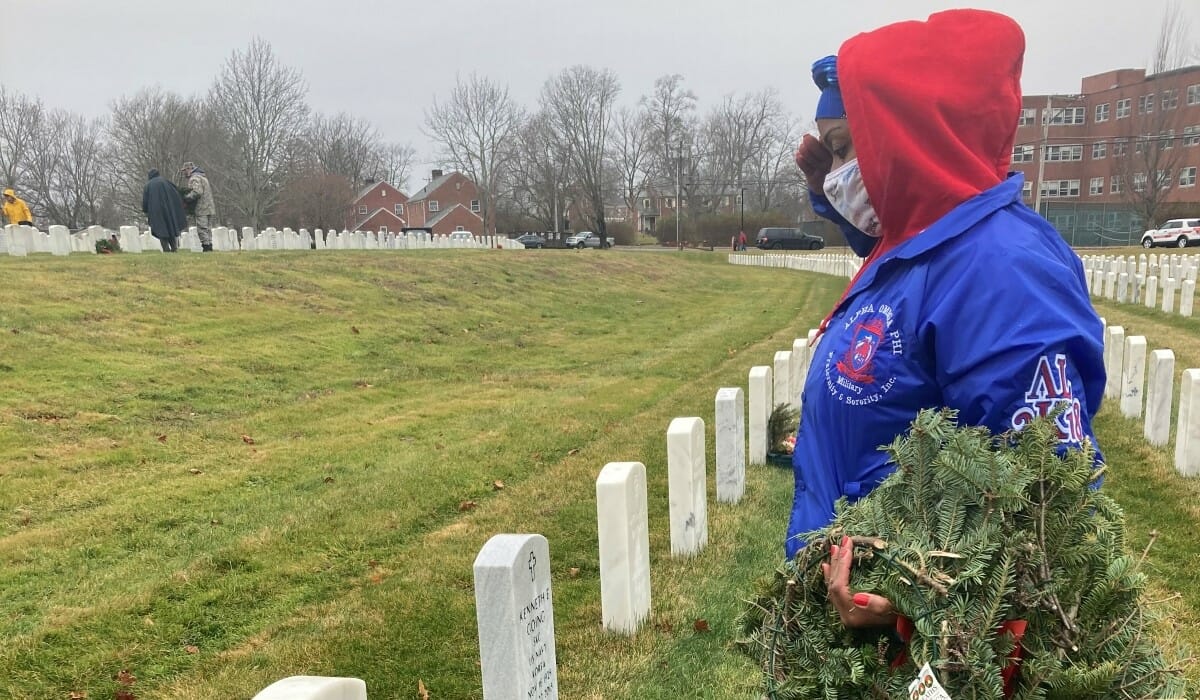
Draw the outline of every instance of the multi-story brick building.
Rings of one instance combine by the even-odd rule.
[[[471,179],[459,172],[445,173],[441,170],[432,170],[430,182],[406,201],[406,219],[410,228],[429,228],[435,234],[447,234],[454,231],[470,231],[480,236],[495,232],[484,231],[479,195],[475,184]]]
[[[407,226],[405,207],[409,197],[387,182],[368,181],[358,192],[348,214],[345,227],[349,230],[364,230],[383,232],[398,232]]]
[[[1147,76],[1144,69],[1122,69],[1084,78],[1078,95],[1025,95],[1013,149],[1012,169],[1025,174],[1024,201],[1044,215],[1073,245],[1136,244],[1147,225],[1180,216],[1200,216],[1200,189],[1197,185],[1197,172],[1200,167],[1200,65]]]

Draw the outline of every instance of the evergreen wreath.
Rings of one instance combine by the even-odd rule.
[[[927,662],[953,700],[992,698],[1110,699],[1193,697],[1177,665],[1169,663],[1149,629],[1156,619],[1142,598],[1146,583],[1138,559],[1126,551],[1124,516],[1118,505],[1094,486],[1106,468],[1095,468],[1093,446],[1060,454],[1055,415],[1037,421],[1018,432],[995,436],[983,427],[957,427],[953,410],[921,412],[909,432],[885,447],[898,469],[870,494],[852,505],[840,500],[831,526],[802,536],[807,545],[766,580],[742,612],[740,646],[762,664],[764,696],[771,699],[909,698],[909,684]],[[895,629],[848,630],[830,604],[820,564],[844,535],[854,536],[856,562],[851,572],[851,589],[885,595],[901,617]]]

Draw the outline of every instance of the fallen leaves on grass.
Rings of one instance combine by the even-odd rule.
[[[188,645],[183,648],[187,654],[198,654],[200,650],[197,646],[193,645]]]
[[[499,480],[495,480],[492,484],[492,489],[496,491],[505,489],[505,485],[503,481]]]
[[[88,697],[88,693],[81,691],[71,691],[68,697],[68,700],[86,700]]]
[[[327,476],[323,478],[323,483],[330,484],[330,483],[334,483],[335,479],[331,476]]]
[[[355,382],[355,386],[358,388],[372,388],[373,385],[365,381],[360,380]]]
[[[203,474],[203,471],[199,469],[195,468],[192,468],[188,470],[190,474],[197,475]]]
[[[476,508],[478,504],[472,500],[465,500],[459,503],[458,508],[460,512],[465,512],[470,511]]]
[[[255,439],[248,435],[244,434],[241,435],[241,439],[245,444],[252,445],[256,444]]]
[[[430,698],[429,694],[422,680],[418,678],[418,700],[429,700]]]
[[[572,456],[578,453],[581,450],[578,448],[573,448],[567,452],[567,456]]]
[[[580,573],[580,568],[576,567],[572,567],[568,569],[570,578],[577,578]]]
[[[120,685],[129,686],[136,682],[136,677],[131,672],[126,669],[121,669],[116,676],[116,680]]]
[[[710,631],[708,622],[704,619],[700,618],[695,620],[693,626],[695,631],[700,633],[704,633]]]
[[[165,434],[161,434],[157,435],[157,440],[161,443],[166,443],[168,439],[167,435]]]
[[[350,329],[353,334],[358,334],[360,333],[359,329],[355,326],[351,325]]]

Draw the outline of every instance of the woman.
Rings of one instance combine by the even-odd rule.
[[[960,423],[982,425],[997,432],[1018,428],[1064,404],[1057,420],[1062,447],[1075,448],[1094,438],[1091,425],[1105,384],[1101,322],[1090,304],[1080,260],[1048,223],[1021,202],[1023,176],[1007,173],[1021,104],[1020,77],[1025,37],[1017,24],[1003,15],[975,10],[954,10],[933,15],[926,21],[896,23],[847,40],[836,55],[815,63],[812,76],[822,92],[816,113],[819,138],[806,136],[795,158],[807,177],[815,210],[837,222],[865,263],[823,324],[805,385],[794,457],[795,493],[786,549],[790,558],[804,545],[801,535],[829,524],[837,498],[853,501],[873,490],[894,468],[878,448],[903,433],[920,409],[946,406],[957,410]],[[831,600],[847,626],[891,625],[895,618],[885,598],[848,590],[851,546],[835,547],[825,571]]]

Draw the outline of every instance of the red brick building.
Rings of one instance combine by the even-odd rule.
[[[1200,216],[1200,189],[1197,185],[1197,172],[1200,167],[1200,65],[1147,76],[1144,69],[1123,69],[1083,78],[1079,95],[1026,95],[1012,154],[1012,169],[1025,174],[1024,202],[1038,209],[1074,245],[1137,242],[1147,225],[1182,216]]]
[[[484,231],[479,195],[475,183],[460,172],[445,173],[441,170],[433,170],[428,184],[409,198],[405,204],[407,226],[415,228],[431,228],[434,234],[446,234],[456,231],[469,231],[477,235],[488,235],[493,232]]]
[[[407,224],[405,207],[410,198],[387,182],[368,182],[358,193],[347,216],[346,230],[357,230],[399,233]]]

